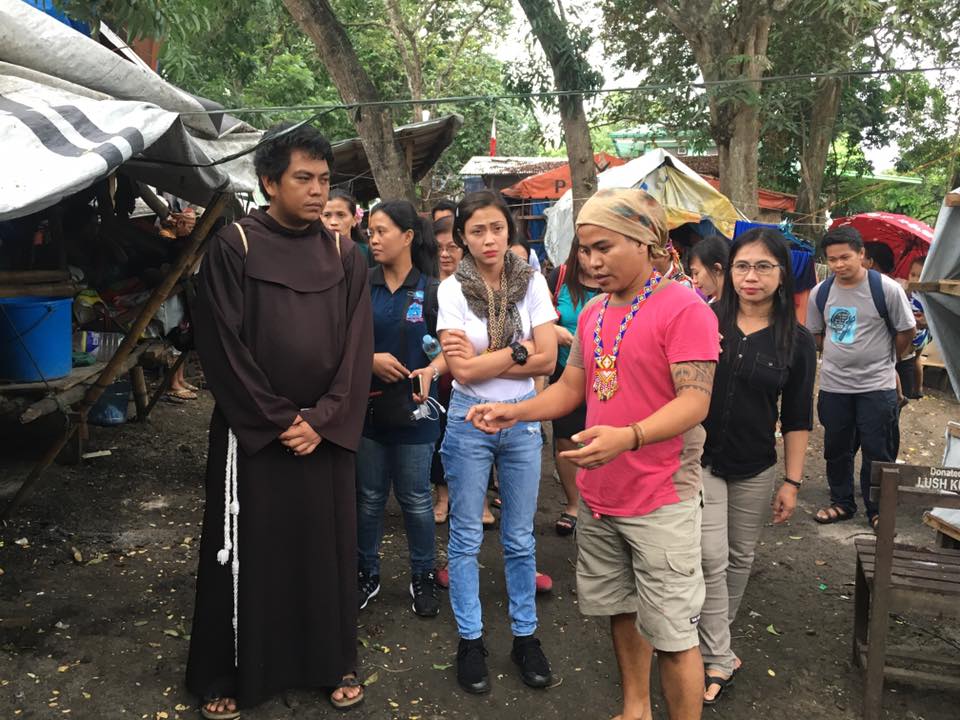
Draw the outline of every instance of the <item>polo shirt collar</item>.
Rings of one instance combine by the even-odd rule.
[[[415,288],[419,283],[421,275],[420,271],[414,265],[401,285],[403,288]],[[385,286],[384,270],[382,265],[377,265],[373,270],[370,279],[371,285],[376,285]]]

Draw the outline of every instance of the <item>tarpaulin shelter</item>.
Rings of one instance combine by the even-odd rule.
[[[704,223],[708,223],[725,237],[732,238],[736,221],[743,217],[727,198],[681,161],[663,149],[656,149],[621,166],[613,167],[598,175],[598,189],[617,188],[637,188],[645,190],[658,200],[665,209],[669,229],[673,230],[689,224],[700,226],[700,231],[705,231]],[[564,261],[569,253],[574,235],[573,203],[572,192],[568,190],[547,213],[548,220],[544,243],[551,260],[556,264]]]
[[[919,283],[910,284],[910,290],[919,292],[931,334],[940,351],[955,394],[960,398],[960,187],[947,195],[939,213],[929,249]]]
[[[20,0],[0,0],[0,142],[4,149],[4,165],[0,175],[0,219],[13,218],[38,211],[110,174],[123,163],[128,176],[204,206],[215,192],[250,192],[256,186],[251,167],[241,161],[225,165],[210,165],[241,145],[252,146],[260,138],[253,128],[220,110],[220,106],[170,85],[143,63],[136,63]]]
[[[757,192],[758,207],[760,211],[790,212],[791,213],[796,211],[796,203],[797,199],[795,195],[759,188]],[[715,177],[707,175],[701,175],[710,185],[719,191],[720,189],[720,180]]]
[[[556,200],[572,187],[572,181],[569,163],[551,170],[526,178],[503,190],[502,194],[507,197],[528,200]],[[610,168],[625,164],[627,160],[601,152],[594,155],[594,162],[597,174]]]
[[[880,242],[890,248],[894,256],[894,269],[891,276],[904,279],[908,278],[910,266],[914,259],[927,255],[934,237],[934,229],[925,223],[904,215],[882,212],[871,212],[835,219],[831,222],[830,229],[845,226],[851,226],[859,232],[864,242]]]

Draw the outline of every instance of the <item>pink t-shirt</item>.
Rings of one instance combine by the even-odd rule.
[[[586,384],[586,427],[598,425],[625,426],[644,419],[676,397],[670,365],[681,362],[718,361],[719,333],[716,315],[693,291],[676,283],[670,283],[653,293],[641,307],[629,325],[622,341],[617,364],[619,389],[611,399],[600,402],[593,390],[595,372],[594,349],[594,331],[604,296],[600,296],[585,308],[579,319],[577,343],[581,353],[574,364],[584,368]],[[580,469],[577,476],[578,488],[587,506],[596,513],[614,516],[636,516],[648,514],[661,506],[681,501],[673,476],[679,468],[683,439],[677,437],[622,454],[608,464],[592,470]],[[610,305],[603,320],[602,338],[605,354],[612,350],[619,325],[630,307]]]

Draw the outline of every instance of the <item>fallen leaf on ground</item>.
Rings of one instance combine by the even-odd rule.
[[[363,686],[367,686],[371,685],[375,683],[379,680],[379,676],[378,672],[375,672],[370,675],[363,681]]]
[[[780,636],[781,634],[775,627],[772,623],[766,627],[766,631],[771,634],[776,636]]]
[[[767,672],[770,677],[774,677],[776,676],[776,672],[772,669],[768,669],[768,671]]]
[[[814,560],[816,566],[823,566],[827,565],[827,561],[819,559]]]
[[[454,666],[450,663],[444,664],[436,664],[436,663],[432,665],[434,670],[444,671],[449,669]]]

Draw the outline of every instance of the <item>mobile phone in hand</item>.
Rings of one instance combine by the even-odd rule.
[[[417,397],[421,396],[423,393],[422,375],[417,375],[409,379],[410,381],[411,395]]]

